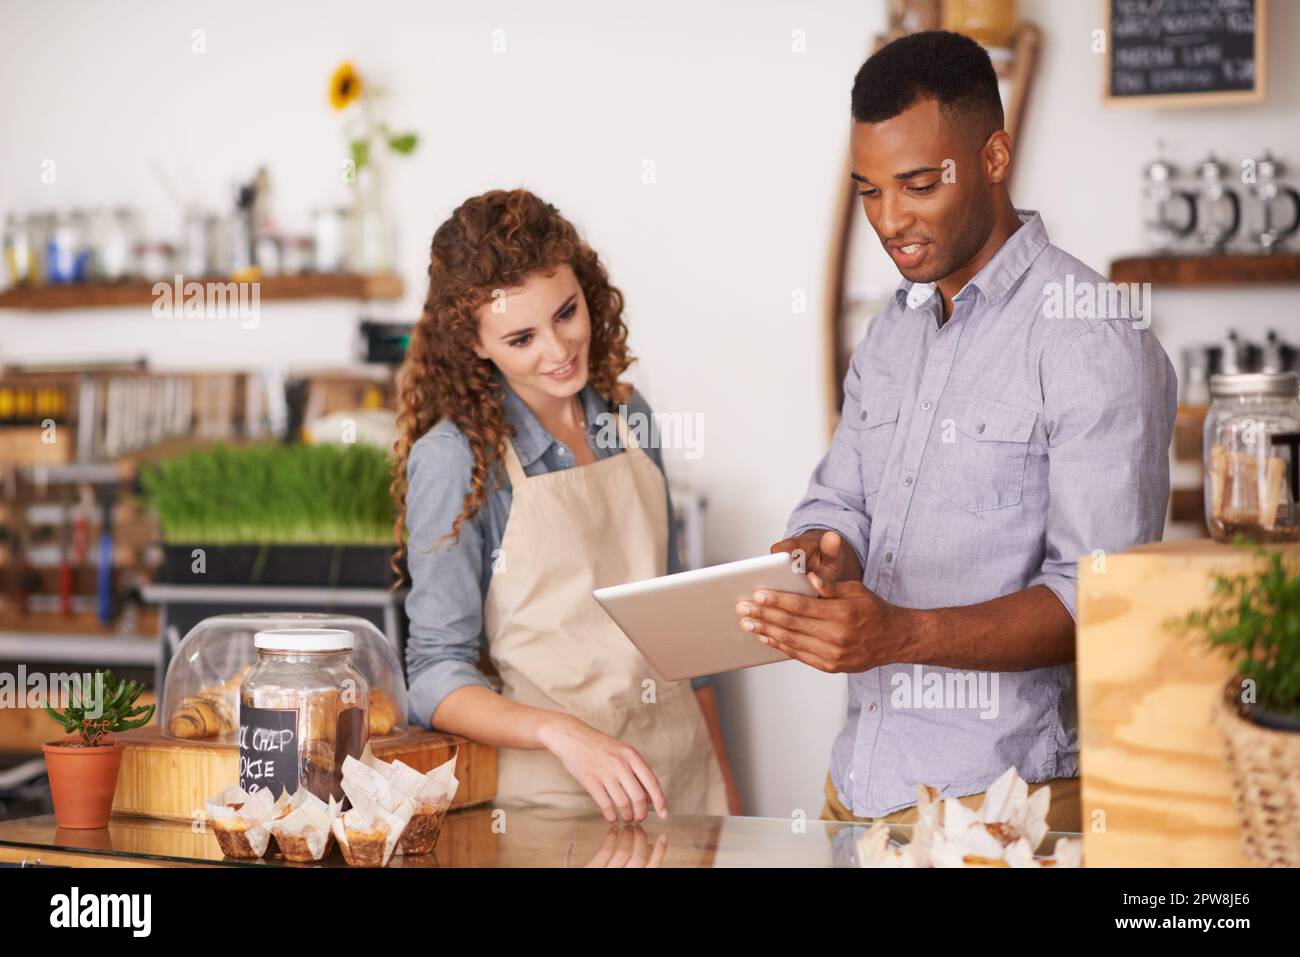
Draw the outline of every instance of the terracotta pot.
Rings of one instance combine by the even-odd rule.
[[[47,767],[57,827],[73,829],[106,828],[109,819],[124,746],[120,742],[94,747],[86,747],[73,743],[76,739],[70,738],[63,741],[45,743],[42,747]]]

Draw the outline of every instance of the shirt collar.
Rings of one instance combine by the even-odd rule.
[[[513,445],[522,467],[527,468],[543,456],[557,441],[542,424],[535,414],[498,372],[493,375],[501,387],[503,408],[506,422],[514,428]],[[589,382],[580,393],[589,435],[601,426],[597,416],[608,410],[608,404],[604,402]]]
[[[1001,300],[1019,280],[1050,242],[1040,214],[1036,211],[1017,209],[1022,225],[1002,246],[985,266],[958,293],[955,299],[971,295],[966,290],[974,286],[990,304]],[[930,299],[937,287],[934,283],[917,284],[904,280],[896,290],[895,298],[898,305],[916,309]]]

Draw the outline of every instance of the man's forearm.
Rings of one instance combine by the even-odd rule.
[[[926,610],[896,608],[906,639],[904,663],[918,663],[951,668],[993,671],[1023,671],[1073,662],[1076,656],[1074,620],[1056,595],[1046,587],[1040,585],[974,605]]]

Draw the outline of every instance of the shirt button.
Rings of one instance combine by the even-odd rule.
[[[922,410],[928,411],[932,407],[932,403],[928,400],[926,400],[921,403]]]
[[[868,710],[873,713],[877,710],[877,706],[874,702],[869,705]]]
[[[979,423],[976,427],[977,433],[983,433],[985,429],[985,423]]]
[[[893,552],[886,552],[885,559],[886,563],[892,563],[893,557]]]
[[[912,486],[912,477],[906,476],[903,480],[903,484],[908,487]]]
[[[861,411],[860,414],[860,419],[862,420],[866,420],[869,414],[865,411]]]

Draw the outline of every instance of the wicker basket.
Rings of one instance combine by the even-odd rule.
[[[1215,723],[1225,737],[1227,760],[1234,790],[1234,802],[1241,820],[1243,849],[1251,860],[1266,866],[1300,867],[1300,733],[1265,728],[1243,717],[1237,707],[1240,688],[1239,680],[1235,679],[1226,687],[1215,713]]]

